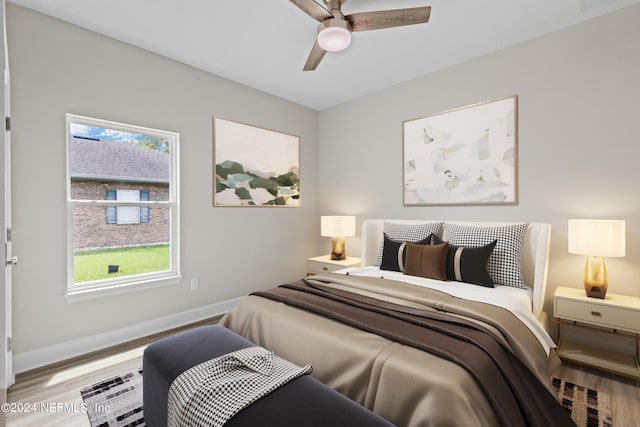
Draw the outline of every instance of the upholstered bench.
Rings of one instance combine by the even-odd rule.
[[[302,426],[309,427],[373,426],[388,427],[393,425],[370,411],[323,384],[309,375],[304,375],[291,381],[243,409],[229,420],[225,425],[230,427],[251,426],[298,427]],[[168,396],[171,384],[182,372],[201,363],[237,350],[256,345],[251,342],[220,325],[210,325],[182,332],[157,341],[146,348],[143,359],[143,400],[145,424],[150,427],[167,426]]]

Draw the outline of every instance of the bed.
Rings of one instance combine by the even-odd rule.
[[[361,252],[362,267],[314,276],[247,296],[223,317],[221,325],[299,365],[312,364],[315,378],[398,426],[492,425],[574,425],[553,394],[548,372],[559,362],[546,329],[546,316],[543,310],[548,262],[550,225],[540,223],[530,223],[387,220],[363,221]],[[490,283],[477,270],[483,256]],[[434,264],[439,280],[432,279]],[[445,274],[440,267],[443,259],[445,264]]]

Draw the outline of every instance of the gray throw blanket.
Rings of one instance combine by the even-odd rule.
[[[222,426],[240,410],[299,376],[310,373],[312,369],[309,364],[302,368],[275,355],[266,349],[257,346],[238,350],[197,365],[179,375],[171,385],[168,398],[168,427],[199,426]]]

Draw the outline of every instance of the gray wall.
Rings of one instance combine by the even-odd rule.
[[[264,288],[302,277],[306,270],[305,257],[317,255],[319,229],[317,196],[318,180],[318,112],[113,40],[9,3],[7,9],[12,91],[14,250],[21,262],[14,270],[14,353],[18,354],[235,298],[258,288]],[[70,303],[63,297],[66,289],[65,112],[179,132],[181,137],[181,256],[184,279],[179,285],[89,301]],[[300,136],[302,208],[212,208],[212,119],[213,115],[240,121]],[[200,290],[190,292],[188,280],[193,277],[200,277]]]
[[[550,222],[553,226],[548,301],[557,285],[580,287],[583,257],[567,253],[566,224],[569,217],[626,219],[627,223],[627,257],[609,260],[610,292],[640,295],[635,279],[640,272],[639,201],[637,196],[639,140],[640,58],[636,50],[640,34],[640,6],[633,6],[562,31],[413,80],[318,113],[314,111],[8,3],[8,33],[12,76],[14,213],[15,253],[21,257],[14,274],[14,353],[22,353],[237,297],[254,290],[301,277],[305,271],[304,258],[328,251],[328,239],[319,237],[318,214],[356,214],[358,219],[387,217]],[[181,132],[182,248],[183,283],[176,286],[72,304],[65,301],[65,143],[64,116],[67,112]],[[519,205],[489,206],[402,207],[402,121],[513,94],[519,95]],[[302,209],[211,208],[212,114],[301,136]],[[347,253],[357,256],[360,241],[358,237],[347,240]],[[200,290],[191,292],[188,283],[191,277],[200,277]]]
[[[607,259],[610,283],[609,292],[640,296],[637,278],[640,272],[640,199],[638,195],[640,147],[640,56],[638,48],[640,37],[640,5],[635,5],[587,22],[348,102],[320,112],[320,186],[321,214],[335,213],[356,214],[360,222],[366,218],[419,218],[545,222],[552,223],[551,255],[547,299],[549,303],[557,286],[581,287],[584,257],[567,253],[567,218],[600,218],[627,220],[627,257]],[[519,97],[519,204],[512,206],[454,206],[402,207],[402,121],[515,94]],[[350,252],[358,251],[359,239],[353,238],[346,243]]]

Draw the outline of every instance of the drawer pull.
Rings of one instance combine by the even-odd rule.
[[[328,267],[323,267],[322,270],[326,272],[327,270],[328,272]]]
[[[603,315],[599,312],[593,311],[591,311],[591,315],[593,316],[600,317]]]

